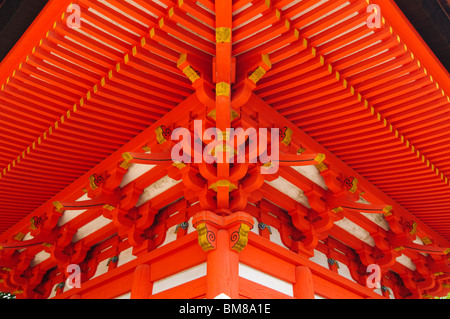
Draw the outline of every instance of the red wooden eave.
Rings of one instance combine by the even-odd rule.
[[[360,0],[322,2],[318,1],[232,1],[234,43],[224,45],[236,62],[235,82],[239,82],[260,63],[260,54],[267,55],[271,66],[257,83],[249,102],[268,113],[276,111],[296,126],[295,134],[304,138],[306,148],[323,153],[344,172],[358,177],[369,201],[393,204],[405,217],[417,220],[420,237],[429,237],[440,247],[450,247],[450,154],[447,146],[450,135],[448,130],[450,103],[449,97],[450,87],[449,75],[391,0],[371,1],[381,6],[384,23],[380,29],[370,29],[364,24],[370,13],[366,12],[367,2]],[[189,100],[197,89],[179,68],[180,53],[188,53],[187,60],[205,76],[201,79],[232,83],[232,76],[226,69],[212,75],[213,57],[224,60],[215,50],[215,33],[214,4],[210,1],[160,1],[164,5],[134,0],[139,6],[125,5],[120,1],[109,1],[118,11],[97,1],[80,0],[85,19],[82,32],[68,28],[65,23],[68,1],[51,1],[0,66],[0,107],[3,116],[0,131],[0,168],[0,240],[7,240],[28,224],[29,218],[46,210],[53,201],[62,198],[73,200],[81,196],[80,187],[93,172],[107,167],[119,159],[126,143],[128,148],[138,149],[143,139],[142,132],[176,107]],[[216,105],[233,105],[233,98],[217,98]],[[229,121],[217,107],[222,126],[227,128]],[[116,21],[121,27],[111,23],[104,16]],[[230,27],[230,21],[223,21],[221,26]]]

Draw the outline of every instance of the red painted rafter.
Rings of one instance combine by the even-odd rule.
[[[425,105],[430,113],[449,105],[435,80],[445,89],[447,76],[437,62],[419,46],[417,55],[430,66],[427,70],[436,76],[431,79],[388,25],[370,35],[366,26],[359,27],[344,37],[338,37],[342,22],[322,33],[315,34],[355,11],[356,16],[346,21],[353,26],[366,19],[365,1],[354,1],[333,13],[326,19],[320,19],[325,12],[338,7],[346,2],[326,3],[304,14],[302,18],[292,18],[318,1],[304,1],[283,11],[286,1],[277,1],[270,7],[266,1],[258,1],[234,16],[235,28],[260,13],[273,19],[274,24],[254,37],[243,39],[259,26],[267,26],[267,20],[232,30],[242,41],[233,46],[233,54],[244,60],[268,52],[273,65],[257,86],[256,92],[279,111],[386,193],[396,199],[419,217],[423,216],[423,204],[407,205],[419,197],[407,196],[422,193],[424,199],[445,198],[448,188],[444,143],[435,143],[435,139],[448,140],[444,121],[440,121],[437,112],[433,121],[440,126],[436,129],[427,129],[423,124],[419,106]],[[5,127],[5,134],[14,133],[11,137],[21,149],[14,149],[12,143],[4,150],[15,155],[6,158],[0,186],[15,177],[13,184],[29,183],[44,176],[38,172],[54,159],[55,152],[63,152],[59,158],[74,165],[64,178],[53,180],[56,187],[47,189],[55,192],[124,144],[145,127],[157,120],[194,91],[177,66],[179,53],[190,52],[209,63],[214,55],[223,63],[222,51],[215,52],[212,28],[224,26],[210,11],[218,8],[209,1],[201,1],[202,7],[191,1],[162,1],[169,7],[167,11],[159,5],[140,2],[143,6],[157,15],[158,19],[135,7],[111,0],[112,5],[142,22],[141,24],[102,4],[87,0],[82,2],[85,9],[89,6],[108,16],[113,15],[123,25],[140,36],[118,28],[93,12],[86,13],[86,32],[101,41],[94,40],[75,30],[69,30],[61,17],[40,36],[43,40],[24,53],[29,54],[5,82],[0,97],[6,107],[12,103],[28,116],[37,118],[42,124],[25,132],[14,132],[14,127]],[[382,176],[392,169],[401,169],[412,167],[404,174],[396,174],[389,182]],[[197,34],[190,41],[176,23],[188,22],[187,27]],[[45,15],[56,17],[63,8],[53,4],[45,9]],[[433,220],[430,224],[446,237],[449,229]],[[414,33],[397,26],[398,21],[391,18],[387,21],[394,24],[394,30],[403,34]],[[251,2],[236,1],[227,10],[236,11]],[[33,110],[32,104],[41,97],[45,102],[38,111]],[[428,186],[434,189],[423,191],[423,176],[429,176]],[[444,200],[438,208],[426,211],[434,214],[447,207]],[[416,38],[400,37],[412,44],[420,43]],[[57,165],[49,177],[58,176],[61,170]],[[421,223],[419,228],[429,234],[435,233]],[[145,110],[138,100],[141,95],[146,100]],[[37,205],[47,198],[43,195],[34,200]],[[122,121],[126,121],[127,127],[113,128]],[[76,64],[67,66],[64,59],[72,59]],[[142,23],[149,25],[151,32],[147,35]],[[446,241],[438,236],[432,236],[443,245]],[[37,35],[37,31],[30,31],[25,38]],[[84,45],[77,44],[63,35],[67,35]],[[375,167],[381,160],[385,166],[380,169]],[[377,190],[372,190],[384,199],[388,198]],[[381,1],[388,9],[391,5],[389,1]],[[69,73],[55,66],[69,67]],[[392,158],[386,149],[396,150]],[[172,83],[177,83],[177,95],[170,94],[176,89]],[[369,138],[374,142],[371,146],[364,143]],[[146,52],[150,46],[160,51]],[[100,118],[106,113],[112,121]],[[108,49],[105,43],[113,46],[119,50]],[[168,34],[175,32],[181,41]],[[76,144],[82,139],[87,141],[85,145]],[[208,26],[200,25],[197,20],[205,21]],[[228,117],[230,113],[225,112],[220,121]],[[162,41],[166,47],[159,45],[154,41]],[[85,166],[75,164],[85,160]],[[281,51],[271,52],[285,45]],[[18,61],[10,56],[7,61]],[[34,90],[35,85],[45,90]],[[121,40],[109,34],[114,32]],[[83,45],[98,52],[86,50]],[[10,68],[3,63],[1,69]],[[133,98],[125,97],[129,91]],[[47,131],[44,124],[53,128]],[[12,209],[6,202],[4,208]],[[39,132],[45,132],[38,140]],[[12,174],[21,168],[20,174]],[[164,79],[156,81],[152,77]]]

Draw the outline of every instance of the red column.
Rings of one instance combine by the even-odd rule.
[[[142,264],[137,266],[134,273],[132,286],[131,293],[131,299],[148,299],[152,292],[153,284],[151,281],[151,269],[150,265],[146,264]]]
[[[221,14],[216,14],[216,68],[215,72],[216,76],[216,127],[225,134],[226,130],[231,127],[231,83],[232,61],[232,43],[231,39],[232,21],[232,1],[226,0],[215,0],[215,11]],[[225,154],[219,153],[218,155],[219,161],[217,165],[217,176],[219,180],[229,179],[230,171],[230,166],[225,159]],[[228,187],[222,187],[217,189],[217,200],[218,208],[229,208],[229,191]]]
[[[253,219],[251,215],[243,212],[237,212],[227,216],[220,216],[209,211],[202,211],[193,216],[192,223],[198,232],[199,238],[199,243],[203,250],[207,252],[206,298],[211,299],[216,297],[222,293],[233,299],[239,298],[239,252],[243,250],[248,241],[248,233],[253,225]]]
[[[216,83],[224,83],[223,90],[227,84],[228,87],[228,92],[216,93],[216,119],[217,127],[224,132],[231,125],[231,83],[232,61],[232,43],[231,39],[232,19],[232,2],[228,0],[217,0],[215,3],[216,12],[220,12],[220,14],[216,14],[216,31],[221,35],[216,40]],[[224,28],[228,30],[228,32],[223,32]],[[227,33],[227,36],[222,36]]]
[[[294,285],[294,297],[298,299],[314,299],[314,291],[312,274],[309,268],[305,266],[298,266],[295,271],[296,281]]]
[[[210,299],[214,298],[220,294],[223,293],[234,299],[239,298],[239,288],[238,284],[239,280],[239,254],[237,251],[230,249],[229,239],[230,235],[227,229],[222,229],[217,231],[217,235],[216,248],[208,252],[207,261],[207,285],[206,298]]]

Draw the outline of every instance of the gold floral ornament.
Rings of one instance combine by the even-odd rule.
[[[94,190],[98,188],[100,184],[104,182],[104,177],[102,175],[94,174],[89,177],[90,185],[91,189]]]
[[[280,136],[280,142],[287,146],[291,143],[293,132],[290,128],[286,127],[282,127],[279,132]]]
[[[199,244],[204,251],[208,251],[212,249],[215,249],[215,243],[216,237],[213,231],[209,231],[207,227],[205,222],[198,224],[196,228],[198,232],[198,240]]]
[[[197,229],[198,235],[198,242],[202,249],[206,252],[217,248],[217,245],[226,243],[220,239],[220,242],[217,241],[217,236],[219,231],[227,231],[227,237],[221,239],[228,239],[228,249],[231,249],[237,252],[240,252],[244,249],[248,242],[248,235],[250,230],[253,226],[253,217],[245,212],[238,212],[225,216],[221,216],[209,211],[202,211],[193,216],[192,225]]]
[[[391,216],[392,214],[393,207],[389,205],[388,205],[383,209],[383,213],[385,217]]]
[[[210,186],[209,185],[209,189],[211,189],[217,192],[218,187],[228,187],[229,192],[233,191],[233,190],[237,189],[237,186],[229,181],[227,180],[220,180],[214,183]]]
[[[221,82],[216,84],[216,95],[219,96],[224,96],[229,97],[230,95],[230,86],[228,83],[224,82]]]
[[[259,66],[255,71],[251,72],[249,79],[255,83],[255,84],[266,74],[266,70]]]
[[[166,141],[170,139],[172,133],[171,129],[165,126],[166,125],[162,125],[158,127],[157,127],[155,131],[157,140],[158,143],[161,144],[165,143]]]
[[[227,43],[231,42],[231,29],[226,27],[218,27],[220,28],[216,28],[216,43]]]
[[[357,189],[358,181],[356,178],[352,177],[349,178],[344,181],[344,182],[346,186],[348,191],[352,193],[355,193]]]
[[[232,247],[232,249],[238,251],[236,252],[240,252],[244,249],[248,242],[248,234],[250,230],[250,226],[244,223],[241,223],[239,228],[238,231],[233,232],[230,237],[230,241],[235,244]]]

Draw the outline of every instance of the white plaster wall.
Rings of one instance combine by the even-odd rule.
[[[121,182],[119,186],[122,188],[139,177],[151,170],[151,169],[155,167],[155,165],[149,165],[143,164],[133,163],[128,169],[126,174],[123,177]]]
[[[102,216],[100,216],[95,219],[79,228],[73,237],[72,242],[75,243],[85,237],[104,227],[113,221]]]
[[[167,190],[181,182],[181,180],[179,181],[173,179],[168,176],[166,176],[145,188],[143,192],[140,196],[136,205],[138,207]]]
[[[411,270],[414,271],[416,270],[416,266],[415,265],[410,258],[402,254],[402,255],[396,258],[397,262],[398,262],[406,267]]]
[[[278,178],[272,181],[266,181],[266,183],[275,188],[286,195],[298,202],[309,208],[311,208],[309,204],[308,199],[304,194],[303,190],[281,177]]]
[[[374,292],[379,295],[382,296],[382,292],[381,288],[375,288],[377,289],[373,289],[373,293]]]
[[[309,259],[309,260],[314,262],[319,265],[327,269],[329,269],[328,258],[325,254],[317,250],[314,250],[314,256]],[[356,282],[352,277],[349,270],[348,266],[344,263],[338,262],[339,266],[337,270],[338,274],[343,277],[350,280],[351,281]]]
[[[129,292],[127,293],[122,295],[115,298],[113,299],[131,299],[131,292]]]
[[[389,289],[390,294],[389,295],[389,299],[395,299],[395,297],[393,291],[390,287],[387,287],[388,291]]]
[[[259,229],[258,224],[259,224],[258,220],[254,217],[253,218],[253,226],[251,230],[251,232],[255,233],[255,234],[259,235]]]
[[[272,227],[271,228],[272,235],[271,233],[270,237],[270,241],[271,241],[283,247],[283,248],[290,249],[282,243],[280,232],[276,228]]]
[[[66,292],[74,288],[70,286],[69,287],[68,282],[69,278],[67,278],[65,282],[64,290],[62,291]]]
[[[59,219],[57,225],[60,226],[64,225],[65,224],[71,220],[79,216],[87,210],[68,210],[63,213],[63,214]],[[87,194],[88,193],[86,193],[74,201],[78,202],[83,201],[90,200],[90,199]]]
[[[362,213],[361,214],[382,228],[387,231],[391,228],[390,227],[388,223],[384,218],[384,215],[382,214],[363,213]]]
[[[359,239],[371,246],[374,247],[375,245],[374,239],[370,236],[369,232],[355,223],[348,219],[344,217],[342,220],[335,222],[335,226],[336,225],[354,236]]]
[[[119,253],[117,267],[119,267],[137,258],[136,256],[132,255],[132,253],[133,247],[129,247],[128,249],[124,250]]]
[[[292,166],[292,168],[319,186],[324,189],[327,189],[327,187],[324,179],[315,165],[309,165],[307,166]]]
[[[136,256],[132,255],[132,247],[129,248],[119,253],[118,258],[117,267],[119,267],[137,258]],[[110,258],[107,258],[106,260],[100,261],[97,267],[96,272],[92,278],[91,279],[95,278],[99,276],[108,272],[108,265],[107,265]]]
[[[416,239],[412,242],[420,245],[424,245],[424,244],[420,237],[416,236]],[[420,254],[421,254],[426,257],[430,254],[420,252]]]
[[[35,255],[33,259],[31,260],[30,265],[32,267],[33,267],[37,265],[43,261],[49,258],[50,258],[50,254],[46,252],[43,250]]]
[[[166,236],[164,242],[159,246],[157,247],[161,247],[170,243],[176,240],[177,239],[177,235],[175,232],[176,226],[178,225],[175,225],[171,227],[166,231]]]
[[[29,240],[34,238],[33,235],[32,237],[30,232],[29,232],[27,233],[26,233],[22,239],[22,241],[24,241]],[[18,252],[21,253],[27,249],[25,248],[21,249],[17,249]]]
[[[415,240],[413,242],[420,245],[424,245],[424,244],[420,237],[416,236]]]
[[[267,287],[285,294],[289,296],[293,297],[293,287],[292,283],[290,283],[275,277],[256,269],[241,263],[239,263],[239,276],[246,279]]]
[[[107,272],[108,271],[108,267],[107,265],[109,258],[106,259],[100,262],[99,263],[97,267],[96,272],[92,278],[91,279],[95,278]]]
[[[51,292],[48,298],[49,299],[50,299],[56,296],[56,292],[55,290],[58,283],[56,284],[52,287]]]
[[[323,253],[317,250],[314,250],[314,256],[308,259],[313,262],[327,269],[329,269],[328,264],[328,260],[327,256]]]
[[[191,217],[188,221],[189,227],[188,225],[187,234],[189,234],[193,232],[197,230],[193,227],[192,223],[193,217]]]
[[[347,265],[340,262],[339,263],[338,274],[350,280],[351,281],[356,282],[352,277],[350,273],[349,269]]]
[[[386,231],[390,229],[390,227],[388,223],[385,219],[383,214],[361,213],[361,214],[382,228],[386,230]],[[371,203],[363,198],[361,196],[360,199],[357,201],[355,202],[369,205],[371,205]]]
[[[183,284],[190,281],[206,276],[207,272],[207,266],[206,262],[201,264],[193,267],[170,276],[163,279],[158,280],[153,283],[153,288],[152,295],[169,289]]]
[[[26,233],[22,240],[24,241],[29,240],[34,238],[29,231],[27,234]]]

